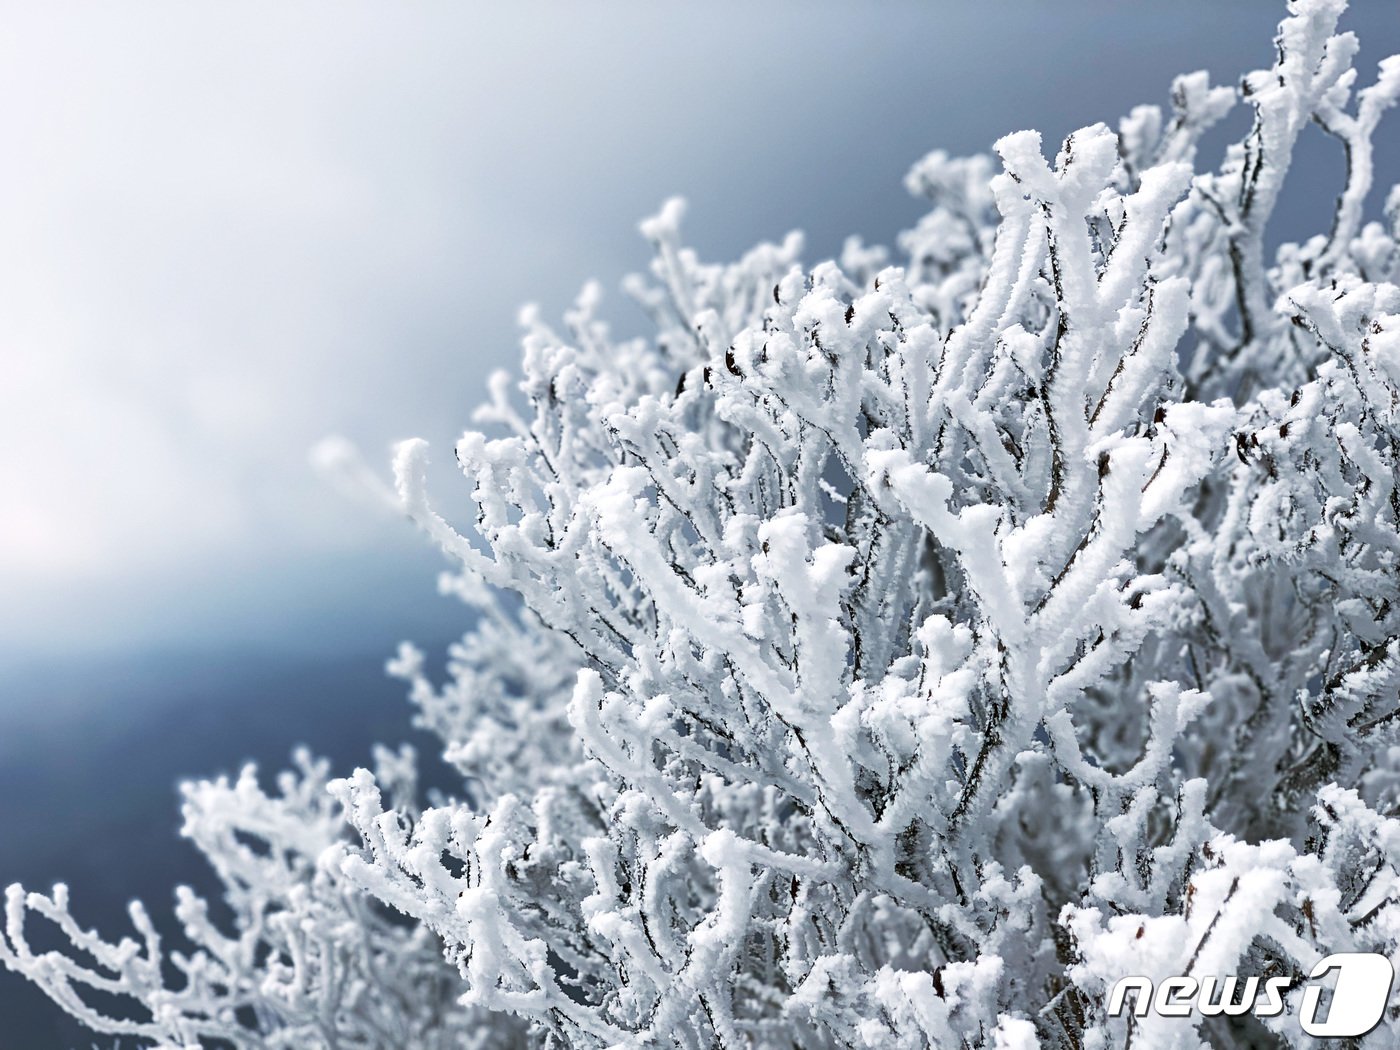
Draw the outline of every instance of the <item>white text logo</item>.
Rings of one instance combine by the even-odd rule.
[[[1304,1032],[1312,1036],[1349,1038],[1366,1034],[1378,1024],[1387,1006],[1395,970],[1386,956],[1369,953],[1340,953],[1327,956],[1312,968],[1299,1011],[1299,1020]],[[1223,977],[1168,976],[1155,986],[1146,976],[1128,976],[1116,982],[1107,1005],[1109,1016],[1121,1016],[1128,1003],[1129,993],[1136,993],[1131,1012],[1139,1018],[1152,1013],[1165,1017],[1189,1017],[1194,1009],[1204,1017],[1250,1014],[1259,1017],[1272,1017],[1283,1013],[1285,993],[1292,982],[1289,977],[1272,977],[1262,982],[1263,1000],[1258,999],[1262,980],[1256,976],[1241,978],[1232,975]],[[1337,977],[1325,1009],[1322,1000],[1325,989],[1319,979],[1335,972]]]

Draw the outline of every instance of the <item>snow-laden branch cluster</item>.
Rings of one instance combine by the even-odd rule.
[[[57,1003],[96,1031],[137,1038],[167,1048],[213,1046],[299,1050],[310,1047],[448,1047],[511,1045],[509,1040],[484,1038],[493,1026],[454,1007],[456,975],[442,963],[438,946],[426,930],[400,921],[353,886],[325,856],[339,850],[346,836],[343,816],[327,789],[328,764],[298,752],[296,771],[278,776],[276,794],[265,794],[250,767],[232,784],[227,779],[184,785],[183,832],[210,861],[226,892],[216,908],[182,886],[174,909],[186,950],[166,950],[144,907],[134,902],[129,911],[137,936],[112,943],[78,925],[70,913],[68,888],[59,884],[49,896],[9,887],[0,962],[36,981]],[[405,816],[416,812],[412,751],[380,752],[377,775]],[[52,930],[29,930],[34,918],[52,925],[73,945],[73,955],[31,949],[29,936],[52,942]],[[232,922],[218,922],[218,912],[232,913]]]
[[[430,1047],[1160,1047],[1306,1045],[1295,982],[1278,1017],[1108,1015],[1108,988],[1124,976],[1304,976],[1328,953],[1368,950],[1400,960],[1400,192],[1392,191],[1383,221],[1365,221],[1373,132],[1400,92],[1400,58],[1359,91],[1340,0],[1293,0],[1272,67],[1220,88],[1200,73],[1177,78],[1169,111],[1141,106],[1118,126],[1076,131],[1049,160],[1033,131],[1003,137],[992,160],[928,155],[907,179],[931,211],[899,240],[900,264],[853,239],[839,261],[803,269],[796,235],[723,266],[703,263],[680,242],[678,201],[642,225],[656,252],[651,277],[628,285],[656,325],[650,337],[614,341],[590,286],[557,331],[527,312],[521,384],[497,377],[491,402],[455,450],[477,517],[454,525],[428,497],[423,444],[402,445],[395,462],[401,503],[460,566],[444,583],[477,612],[440,685],[409,646],[391,664],[463,778],[460,798],[419,809],[406,757],[328,784],[315,764],[266,797],[251,777],[189,789],[186,828],[226,882],[233,920],[221,927],[187,894],[177,909],[194,954],[163,954],[143,911],[132,911],[141,942],[106,943],[72,923],[65,898],[12,892],[0,957],[98,1030],[142,1036],[163,1046]],[[1343,142],[1348,176],[1329,231],[1266,256],[1267,228],[1298,140],[1313,123]],[[1254,121],[1215,173],[1196,173],[1200,137],[1240,104]],[[77,954],[31,951],[25,926],[56,922]],[[132,1000],[132,1014],[97,1013],[81,988]],[[1400,1014],[1387,1011],[1372,1040],[1400,1042]]]

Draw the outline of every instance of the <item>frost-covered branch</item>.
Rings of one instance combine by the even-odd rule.
[[[191,830],[227,886],[236,923],[221,933],[187,897],[178,914],[200,952],[171,989],[155,939],[109,946],[71,923],[65,899],[13,893],[1,958],[97,1027],[182,1047],[220,1038],[251,1046],[530,1045],[592,1047],[1159,1047],[1303,1045],[1296,981],[1275,1016],[1109,1014],[1108,989],[1121,977],[1301,976],[1335,951],[1400,952],[1400,593],[1400,295],[1394,190],[1383,222],[1365,220],[1377,124],[1400,92],[1396,59],[1353,99],[1355,38],[1337,31],[1341,0],[1295,0],[1279,30],[1275,63],[1241,82],[1254,124],[1214,173],[1198,168],[1201,139],[1239,100],[1200,72],[1175,80],[1169,114],[1154,106],[1072,134],[1050,158],[1033,131],[1003,137],[991,158],[924,157],[907,183],[931,208],[891,253],[850,241],[840,261],[804,268],[796,235],[719,266],[682,247],[679,201],[642,225],[656,252],[651,274],[627,285],[655,326],[649,337],[615,340],[590,285],[556,331],[528,310],[520,384],[503,375],[455,453],[476,513],[455,523],[426,491],[426,445],[405,443],[394,460],[399,500],[456,563],[445,583],[477,616],[438,684],[410,645],[390,664],[463,778],[462,796],[420,806],[405,761],[329,783],[312,770],[268,799],[249,780],[195,789]],[[1343,143],[1349,176],[1329,229],[1266,260],[1267,229],[1299,139],[1314,123]],[[25,948],[26,917],[52,919],[97,968]],[[74,996],[80,983],[136,999],[151,1020],[96,1017]],[[1400,1021],[1388,1012],[1372,1039],[1390,1046]]]

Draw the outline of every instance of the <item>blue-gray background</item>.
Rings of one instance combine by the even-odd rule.
[[[1052,146],[1069,130],[1164,98],[1173,74],[1205,67],[1221,82],[1269,61],[1280,2],[847,2],[446,5],[272,4],[14,5],[0,39],[0,765],[0,883],[71,881],[80,919],[120,933],[122,902],[138,894],[164,909],[172,882],[203,879],[198,859],[178,840],[174,784],[182,777],[232,770],[249,757],[274,768],[304,741],[348,768],[366,758],[371,740],[409,737],[407,704],[381,672],[384,655],[404,636],[438,649],[464,625],[461,613],[434,591],[437,556],[402,522],[338,493],[311,470],[306,450],[326,433],[345,433],[379,463],[394,440],[418,434],[444,450],[467,422],[490,370],[514,363],[517,306],[535,300],[556,315],[590,276],[610,289],[647,259],[634,224],[674,192],[690,198],[689,238],[707,258],[727,258],[797,226],[808,233],[808,262],[833,255],[848,232],[885,244],[920,213],[899,185],[907,166],[929,148],[976,152],[1007,131],[1035,126]],[[1341,179],[1341,153],[1317,131],[1308,137],[1274,232],[1291,237],[1321,229]],[[89,1046],[92,1040],[11,975],[0,973],[0,1050]],[[1363,84],[1382,56],[1400,50],[1400,8],[1391,0],[1360,0],[1345,22],[1361,34]],[[1381,184],[1400,177],[1395,118],[1380,133]],[[459,510],[467,491],[444,472],[439,499]]]

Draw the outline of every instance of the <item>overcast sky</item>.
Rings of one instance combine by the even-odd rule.
[[[1164,99],[1172,74],[1205,67],[1223,82],[1268,61],[1281,2],[805,3],[411,4],[315,3],[14,5],[0,41],[0,622],[6,654],[238,642],[321,649],[356,647],[447,625],[451,612],[432,592],[436,558],[403,523],[347,500],[310,471],[307,449],[326,433],[348,434],[378,463],[400,437],[428,436],[446,457],[492,369],[513,364],[516,308],[532,299],[557,314],[590,275],[610,289],[647,259],[635,222],[674,192],[690,198],[690,237],[708,257],[726,257],[796,226],[809,231],[808,262],[834,252],[847,232],[885,243],[919,214],[899,185],[905,168],[928,148],[979,151],[1004,132],[1033,125],[1054,141],[1071,129]],[[1285,224],[1320,215],[1340,184],[1340,153],[1317,141],[1285,205]],[[1363,79],[1400,43],[1400,4],[1363,0],[1346,22],[1361,33]],[[1397,172],[1393,115],[1380,161]],[[440,499],[460,505],[467,491],[448,480]]]

